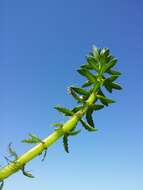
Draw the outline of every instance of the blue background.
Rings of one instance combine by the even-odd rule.
[[[27,0],[23,1],[13,0],[2,0],[0,3],[0,135],[0,164],[6,164],[3,155],[7,153],[7,144],[12,141],[14,146],[19,154],[29,149],[28,145],[21,144],[20,141],[26,137],[29,132],[34,133],[44,138],[53,131],[50,123],[66,120],[54,110],[53,106],[60,103],[62,105],[71,107],[76,105],[72,98],[66,94],[66,88],[72,84],[79,85],[83,82],[83,78],[78,75],[76,71],[85,61],[85,57],[91,49],[92,45],[95,44],[99,47],[108,47],[114,55],[118,58],[119,62],[117,67],[123,74],[119,81],[123,85],[124,91],[116,91],[111,97],[117,100],[117,103],[101,111],[94,115],[94,119],[97,127],[99,129],[98,133],[88,133],[84,131],[78,136],[70,139],[70,155],[66,154],[63,149],[61,140],[56,143],[49,149],[47,158],[45,162],[41,163],[39,157],[28,164],[28,170],[31,170],[36,177],[35,179],[31,179],[24,177],[20,172],[12,176],[6,181],[4,189],[7,190],[53,189],[66,190],[80,189],[85,190],[89,189],[98,190],[142,190],[143,188],[143,139],[143,125],[142,116],[143,112],[142,108],[143,88],[142,82],[143,76],[142,56],[143,46],[143,26],[142,22],[143,14],[143,4],[141,0],[115,0],[102,0],[98,1],[94,0],[75,0],[71,1],[63,0],[58,1],[54,0]]]

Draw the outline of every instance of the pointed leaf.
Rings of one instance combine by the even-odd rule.
[[[67,153],[69,153],[68,142],[68,135],[66,133],[63,137],[63,142],[64,148]]]
[[[34,176],[30,173],[27,171],[25,171],[25,166],[23,166],[21,170],[22,170],[23,175],[25,175],[27,177],[34,178]]]
[[[15,161],[18,157],[18,156],[16,152],[12,147],[12,143],[11,142],[8,146],[9,151],[10,155],[10,156],[14,157]]]
[[[106,72],[114,66],[117,62],[117,60],[116,59],[112,59],[110,62],[102,66],[102,73]]]
[[[95,104],[91,106],[91,107],[94,111],[99,110],[104,108],[104,105],[100,104]]]
[[[107,81],[104,83],[104,85],[105,87],[108,92],[112,93],[112,83],[111,83]]]
[[[83,95],[89,95],[90,94],[89,91],[84,90],[84,89],[72,86],[71,88],[77,93]]]
[[[29,137],[31,138],[27,139],[21,141],[24,143],[35,144],[39,143],[43,143],[43,142],[38,136],[31,134],[29,134]]]
[[[70,136],[74,136],[80,133],[82,131],[80,130],[76,130],[78,131],[74,131],[68,132],[69,137]]]
[[[121,75],[121,72],[113,70],[111,70],[111,69],[106,72],[112,75]]]
[[[52,126],[61,127],[64,125],[61,123],[53,123]]]
[[[93,69],[92,65],[86,64],[80,66],[82,69],[93,70]]]
[[[68,89],[69,92],[78,103],[83,103],[83,99],[80,95],[79,97],[76,92],[71,88]]]
[[[80,74],[86,77],[87,79],[93,83],[96,82],[96,79],[94,75],[86,69],[81,69],[77,70]]]
[[[99,65],[95,59],[94,57],[89,56],[88,58],[87,56],[87,61],[92,69],[93,69],[98,72],[99,72]]]
[[[97,98],[100,99],[103,104],[106,105],[113,103],[115,103],[115,101],[107,98],[108,97],[100,96],[102,95],[97,95]]]
[[[66,108],[59,106],[57,106],[53,107],[61,113],[65,115],[66,116],[72,116],[73,114],[74,113],[70,110]]]
[[[98,95],[105,97],[106,97],[102,91],[101,92],[101,88],[100,90],[99,88]],[[101,103],[107,106],[108,106],[108,104],[105,100],[101,99],[100,98]]]
[[[122,88],[119,84],[115,83],[112,83],[112,88],[113,88],[117,90],[121,90]]]
[[[87,109],[86,116],[87,123],[91,126],[94,127],[94,122],[92,118],[93,109],[90,107]]]
[[[82,109],[84,107],[82,106],[78,106],[72,109],[73,114],[74,113],[75,113]]]
[[[87,130],[91,132],[98,131],[96,130],[98,129],[94,128],[84,121],[85,120],[80,119],[80,121],[83,127]]]
[[[43,162],[45,159],[47,155],[47,149],[44,149],[44,153],[43,157],[41,161]]]
[[[99,52],[96,46],[94,44],[93,47],[92,52],[94,57],[98,60],[99,56]]]
[[[93,84],[91,81],[87,81],[81,86],[83,87],[87,87]]]
[[[112,76],[106,79],[107,80],[108,80],[112,82],[116,80],[119,76],[120,75],[112,75]]]

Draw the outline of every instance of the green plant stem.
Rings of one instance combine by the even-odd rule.
[[[0,170],[0,181],[1,181],[13,174],[20,170],[24,165],[34,158],[42,153],[44,149],[48,148],[49,147],[61,137],[65,134],[64,133],[69,131],[75,127],[82,116],[86,113],[87,107],[83,108],[85,109],[79,111],[76,113],[64,124],[62,128],[60,128],[54,132],[42,141],[44,142],[42,143],[40,143],[28,151],[26,152],[17,159],[17,160],[10,163],[4,167]],[[96,94],[94,91],[89,97],[87,101],[86,100],[87,105],[90,105],[94,103],[96,99]]]

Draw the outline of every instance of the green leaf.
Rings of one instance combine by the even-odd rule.
[[[93,70],[93,69],[92,65],[86,64],[80,66],[82,69]]]
[[[82,130],[78,130],[69,132],[68,133],[69,136],[74,136],[80,133],[81,131]]]
[[[84,90],[84,89],[72,86],[73,87],[69,87],[71,88],[77,93],[81,95],[90,95],[89,91]]]
[[[12,147],[12,143],[11,142],[8,146],[8,151],[9,149],[10,156],[14,157],[15,160],[17,160],[18,156],[16,152]]]
[[[68,89],[69,92],[78,103],[83,103],[83,99],[80,95],[79,97],[76,92],[71,88]]]
[[[25,170],[25,165],[24,165],[21,170],[22,170],[23,175],[25,175],[25,176],[30,178],[34,178],[34,177],[30,172],[26,171]]]
[[[93,83],[92,82],[88,80],[89,81],[87,81],[81,86],[83,87],[87,87],[92,85]]]
[[[98,60],[99,56],[99,53],[97,48],[94,44],[93,47],[92,52],[94,57]]]
[[[0,190],[2,190],[4,185],[4,181],[0,181],[1,185],[0,183]]]
[[[117,60],[116,59],[112,59],[110,62],[102,66],[102,73],[106,72],[114,66],[117,62]]]
[[[90,56],[88,58],[87,56],[87,61],[92,69],[93,69],[98,72],[99,72],[99,65],[95,59],[94,57]]]
[[[74,113],[75,113],[82,109],[84,107],[82,106],[78,106],[72,109],[73,114]]]
[[[86,116],[87,123],[91,126],[94,127],[94,122],[92,118],[93,109],[90,107],[87,109]]]
[[[106,97],[102,91],[101,90],[100,88],[98,91],[98,95],[105,97]],[[101,103],[107,106],[108,106],[108,103],[102,99],[100,99]]]
[[[96,130],[98,129],[94,128],[84,121],[85,120],[80,119],[80,121],[83,127],[87,130],[91,132],[98,131]]]
[[[120,75],[112,75],[112,76],[106,79],[107,80],[108,80],[112,82],[116,80],[119,76]]]
[[[103,48],[100,53],[101,55],[105,55],[103,56],[105,57],[109,56],[110,52],[111,51],[107,48]]]
[[[39,143],[43,143],[43,142],[38,136],[31,134],[27,135],[31,138],[27,139],[21,141],[24,143],[35,144]]]
[[[66,152],[69,153],[68,142],[68,135],[66,133],[63,137],[63,145]]]
[[[99,95],[97,95],[97,97],[104,105],[108,106],[108,104],[115,103],[115,101],[107,98],[107,97]]]
[[[93,104],[95,105],[91,105],[91,108],[95,111],[99,110],[104,108],[104,105],[100,104]]]
[[[94,75],[86,69],[81,69],[77,70],[80,74],[86,77],[87,79],[93,83],[96,82],[96,79]]]
[[[112,83],[112,88],[113,88],[117,90],[121,90],[122,88],[119,84],[115,83]]]
[[[105,84],[104,85],[108,92],[112,93],[112,83],[111,83],[107,81],[103,83]]]
[[[58,127],[62,127],[64,125],[61,123],[53,123],[52,126]]]
[[[118,89],[118,90],[122,89],[121,86],[117,84],[117,86],[115,82],[114,84],[113,81],[114,81],[120,76],[118,75],[112,75],[112,76],[108,78],[104,81],[104,85],[107,90],[111,93],[112,93],[112,89]]]
[[[66,116],[72,116],[73,114],[74,113],[70,110],[66,108],[59,106],[57,106],[53,107],[61,113],[65,115]]]
[[[111,69],[106,72],[112,75],[121,75],[121,72],[113,70],[111,70]]]

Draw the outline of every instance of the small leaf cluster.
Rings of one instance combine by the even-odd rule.
[[[36,135],[32,134],[29,134],[29,138],[27,139],[22,140],[23,143],[32,144],[39,144],[40,143],[44,146],[45,142],[41,141],[43,140],[41,139]],[[44,154],[42,160],[40,161],[44,161],[46,157],[47,153],[47,148],[44,147]]]
[[[117,63],[117,59],[113,56],[110,53],[109,49],[105,48],[101,49],[97,49],[94,45],[91,53],[86,57],[86,63],[82,65],[81,65],[80,69],[77,70],[79,74],[86,78],[86,80],[82,85],[81,87],[72,86],[67,90],[76,101],[76,102],[81,105],[75,107],[72,109],[64,108],[66,107],[56,106],[54,107],[57,111],[61,113],[65,116],[69,116],[70,117],[81,112],[85,109],[85,117],[86,121],[80,117],[79,118],[80,123],[82,124],[83,128],[90,132],[94,131],[98,131],[97,130],[94,124],[93,116],[93,112],[102,109],[110,104],[115,103],[115,101],[107,97],[103,92],[103,91],[107,90],[111,94],[114,89],[117,90],[121,90],[122,88],[119,84],[115,82],[116,80],[121,74],[120,72],[113,69],[113,68]],[[68,138],[70,134],[65,133],[63,137],[63,142],[64,148],[66,152],[69,152],[68,145]],[[96,99],[94,103],[90,105],[89,103],[88,105],[88,99],[92,93],[96,93]],[[56,123],[55,126],[61,128],[62,128],[63,124],[61,123]]]

